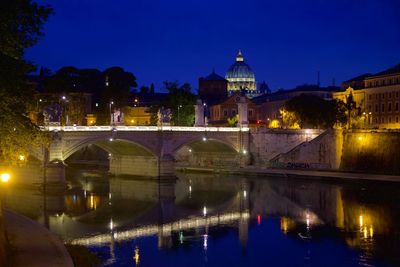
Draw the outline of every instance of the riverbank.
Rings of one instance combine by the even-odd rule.
[[[285,169],[275,169],[259,168],[250,166],[252,167],[240,168],[213,168],[191,167],[178,167],[177,170],[179,171],[198,172],[222,173],[232,175],[260,176],[287,177],[291,177],[319,179],[325,179],[323,178],[332,179],[359,180],[379,181],[392,182],[400,182],[400,176],[395,175],[373,174],[364,173],[348,172],[333,171],[311,170]]]
[[[26,217],[7,210],[5,214],[7,234],[11,249],[11,253],[10,266],[20,267],[21,266],[40,267],[47,266],[70,267],[74,266],[71,258],[61,240],[44,227],[36,222]]]

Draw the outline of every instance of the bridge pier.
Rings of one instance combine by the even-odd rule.
[[[122,155],[110,155],[109,172],[112,174],[117,176],[120,175],[127,175],[146,176],[150,176],[155,177],[158,175],[157,168],[157,161],[154,157],[148,156],[123,155]]]
[[[160,157],[159,158],[159,166],[158,171],[159,171],[158,175],[162,178],[170,178],[175,177],[175,164],[173,155],[167,154]]]
[[[46,179],[45,184],[50,184],[64,186],[66,185],[65,170],[65,166],[63,162],[61,161],[52,161],[54,162],[49,162],[46,166],[45,173],[46,171],[46,176],[45,174]]]

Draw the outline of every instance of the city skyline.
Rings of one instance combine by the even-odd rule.
[[[341,82],[363,73],[386,69],[400,62],[400,56],[396,54],[400,38],[400,18],[395,14],[400,5],[394,1],[383,3],[376,1],[350,2],[346,1],[303,3],[287,0],[279,4],[255,2],[251,5],[246,5],[241,1],[211,3],[190,1],[183,4],[175,2],[170,3],[156,2],[123,2],[118,5],[110,5],[104,1],[97,1],[96,5],[88,1],[82,2],[40,1],[40,3],[52,5],[56,11],[45,26],[45,35],[40,43],[27,51],[26,58],[35,61],[38,67],[47,67],[54,71],[64,66],[75,66],[79,68],[95,68],[104,69],[111,66],[120,66],[136,75],[139,86],[154,82],[159,91],[164,80],[188,82],[197,90],[197,78],[211,74],[213,69],[223,77],[234,60],[239,48],[243,53],[247,62],[254,71],[258,82],[266,81],[272,90],[280,88],[289,89],[301,84],[317,84],[317,72],[320,71],[321,85],[331,85],[334,78],[337,86]]]

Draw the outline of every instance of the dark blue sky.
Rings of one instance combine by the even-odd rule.
[[[197,79],[210,73],[213,67],[222,77],[233,62],[238,49],[242,50],[246,62],[252,67],[258,81],[265,80],[273,90],[281,87],[289,89],[303,83],[316,83],[317,71],[321,70],[321,85],[330,85],[334,77],[337,83],[362,73],[380,71],[400,62],[400,0],[261,0],[257,1],[221,0],[140,0],[60,0],[46,1],[42,0],[38,2],[53,6],[55,13],[44,26],[46,35],[35,47],[28,50],[26,57],[41,66],[56,70],[62,66],[71,65],[81,68],[97,68],[101,70],[111,66],[120,66],[135,74],[140,85],[147,85],[153,81],[159,89],[165,80],[184,82],[190,82],[197,90]]]

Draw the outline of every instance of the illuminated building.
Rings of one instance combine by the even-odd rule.
[[[151,120],[151,113],[149,112],[149,108],[145,107],[126,107],[125,110],[124,116],[125,122],[124,120],[125,125],[149,125]]]
[[[244,58],[240,50],[236,57],[235,63],[231,65],[226,74],[225,78],[228,82],[228,94],[231,95],[236,92],[241,91],[245,92],[246,96],[251,98],[260,94],[257,90],[255,75],[250,66],[245,63]]]
[[[208,123],[211,125],[220,126],[228,126],[228,118],[234,118],[238,113],[238,104],[241,100],[241,96],[239,92],[237,92],[224,101],[218,104],[213,105],[209,107],[210,115]],[[257,107],[255,103],[250,99],[246,97],[243,97],[248,106],[248,119],[250,124],[256,124],[257,122],[256,117],[257,119]]]
[[[400,103],[400,63],[398,65],[373,75],[369,74],[362,75],[343,83],[342,86],[343,91],[332,94],[334,98],[339,99],[345,102],[351,94],[353,99],[356,103],[356,106],[360,108],[363,119],[364,128],[400,128],[400,111],[399,107]]]

